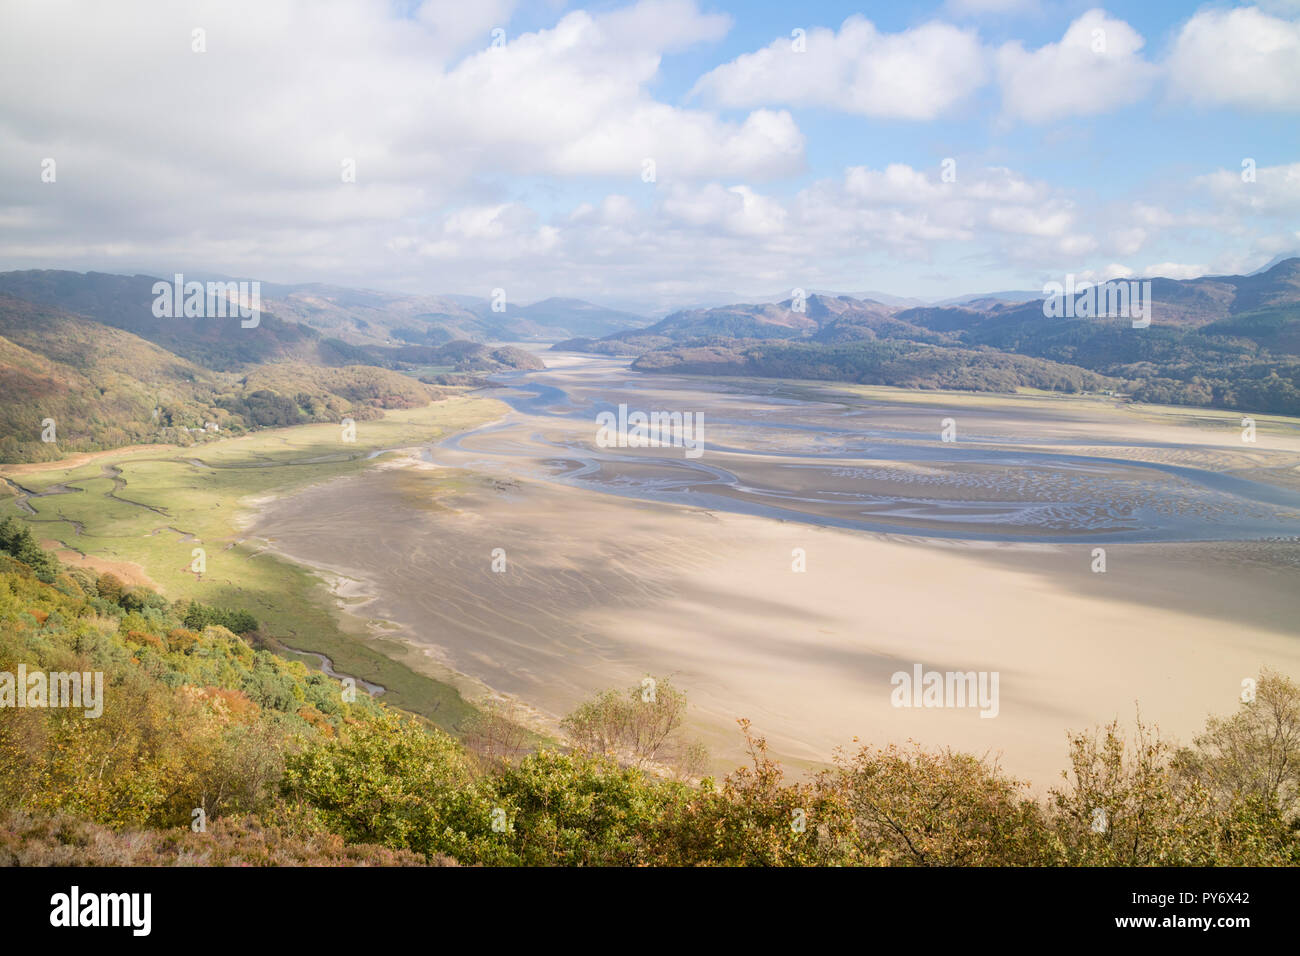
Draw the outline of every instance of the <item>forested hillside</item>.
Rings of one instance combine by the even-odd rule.
[[[1068,776],[1042,800],[983,757],[911,747],[857,747],[811,778],[791,781],[744,722],[752,762],[719,779],[693,777],[699,750],[681,735],[687,697],[664,680],[648,705],[639,691],[605,694],[580,707],[564,723],[570,746],[533,748],[509,715],[489,713],[460,728],[458,739],[258,647],[256,621],[238,609],[176,603],[107,575],[66,568],[42,552],[19,522],[0,522],[0,673],[103,673],[102,714],[38,705],[19,708],[0,697],[0,865],[224,864],[787,865],[1293,865],[1299,861],[1300,687],[1266,672],[1253,701],[1229,718],[1212,720],[1194,744],[1181,749],[1140,727],[1129,735],[1115,725],[1073,735]],[[1105,833],[1093,829],[1098,807],[1108,815]]]
[[[71,454],[153,442],[187,445],[263,427],[373,419],[387,409],[420,407],[446,392],[417,381],[416,372],[430,364],[471,372],[543,367],[536,356],[518,349],[459,342],[437,348],[401,347],[347,347],[357,364],[278,360],[212,368],[183,357],[129,331],[51,307],[0,294],[0,463],[58,460]],[[240,329],[236,318],[228,336],[256,337],[261,329]]]
[[[936,347],[903,341],[875,341],[830,346],[807,343],[727,343],[690,345],[660,349],[644,354],[633,362],[632,368],[643,371],[663,370],[699,374],[722,374],[791,379],[844,381],[871,385],[1009,392],[1021,386],[1069,392],[1094,391],[1116,387],[1118,383],[1075,366],[994,351]]]
[[[131,334],[46,307],[0,296],[0,463],[55,460],[70,454],[150,442],[187,445],[260,427],[378,417],[385,408],[409,408],[427,404],[436,393],[407,375],[374,366],[317,367],[295,362],[256,365],[246,374],[210,371]]]
[[[1183,404],[1300,416],[1300,260],[1292,257],[1256,275],[1151,280],[1151,325],[1134,329],[1129,318],[1055,318],[1045,315],[1043,302],[969,301],[961,305],[891,308],[875,302],[844,297],[810,296],[796,312],[794,299],[773,305],[741,305],[676,313],[647,329],[616,333],[601,339],[573,339],[554,348],[635,357],[635,369],[695,373],[810,378],[913,387],[1004,391],[1024,386],[1071,391],[1105,388],[1143,402]]]

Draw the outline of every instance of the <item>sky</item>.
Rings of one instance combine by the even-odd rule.
[[[1300,248],[1300,0],[1224,3],[1114,2],[1107,6],[1049,0],[944,0],[928,3],[641,2],[276,0],[130,0],[120,3],[0,0],[0,269],[55,268],[169,276],[178,272],[487,297],[500,288],[510,303],[564,295],[651,314],[689,305],[788,295],[795,288],[937,299],[975,292],[1041,288],[1049,280],[1243,273]]]

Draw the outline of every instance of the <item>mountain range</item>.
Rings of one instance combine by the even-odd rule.
[[[43,270],[0,273],[0,462],[31,461],[149,440],[184,444],[258,427],[378,416],[383,410],[425,404],[451,387],[481,384],[483,372],[545,367],[534,352],[496,343],[569,337],[552,348],[631,357],[634,370],[843,381],[911,387],[1007,391],[1026,386],[1068,392],[1110,392],[1134,400],[1300,415],[1300,258],[1292,256],[1250,275],[1150,280],[1151,327],[1134,329],[1128,319],[1049,319],[1042,300],[1023,301],[1024,293],[997,293],[936,304],[813,293],[806,298],[679,310],[656,322],[575,299],[553,298],[494,312],[490,300],[458,295],[401,295],[323,285],[263,285],[257,328],[243,328],[239,318],[158,317],[153,312],[155,277]],[[40,441],[42,420],[58,422],[58,444]]]
[[[636,357],[632,368],[689,373],[827,379],[912,387],[1003,389],[1028,386],[1073,391],[1102,389],[1127,394],[1136,400],[1300,414],[1300,258],[1291,257],[1250,275],[1210,276],[1182,280],[1155,278],[1141,282],[1149,290],[1151,326],[1134,329],[1129,318],[1049,318],[1042,298],[1016,302],[1012,295],[975,297],[959,303],[900,308],[874,300],[813,294],[806,299],[678,311],[643,329],[618,331],[600,338],[578,338],[557,344],[556,349]],[[1079,314],[1083,295],[1075,294],[1067,314]]]
[[[153,310],[155,277],[55,271],[0,273],[0,462],[39,461],[135,443],[156,441],[185,445],[254,428],[378,417],[383,409],[419,407],[445,392],[439,385],[477,384],[476,374],[512,368],[541,368],[544,364],[531,352],[456,336],[487,335],[489,326],[457,303],[448,303],[446,324],[440,326],[396,305],[386,312],[385,299],[359,290],[270,288],[255,328],[243,328],[240,318],[158,317]],[[383,332],[405,324],[443,330],[427,339],[438,344],[411,344]],[[594,315],[580,316],[570,327],[605,330],[597,307]],[[544,319],[562,310],[540,302],[534,314]],[[532,319],[520,319],[520,328],[553,330]],[[360,332],[350,334],[343,327],[349,319]],[[310,312],[314,323],[297,320]],[[53,420],[52,436],[43,426]]]
[[[140,334],[167,347],[177,346],[197,356],[205,355],[203,342],[220,344],[217,353],[206,353],[209,360],[226,351],[230,363],[264,360],[269,356],[294,357],[326,363],[360,356],[347,346],[441,345],[453,341],[553,341],[574,336],[600,336],[646,325],[649,319],[575,299],[552,298],[525,305],[503,301],[494,312],[492,299],[455,295],[404,295],[319,284],[291,285],[260,282],[263,333],[242,343],[224,343],[227,334],[207,319],[197,323],[152,316],[153,283],[172,280],[172,276],[130,276],[50,270],[0,272],[0,294],[53,307]],[[185,278],[200,281],[232,281],[225,276],[193,275]]]

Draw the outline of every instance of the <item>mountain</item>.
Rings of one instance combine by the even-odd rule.
[[[49,270],[0,273],[0,294],[56,308],[129,331],[208,368],[227,370],[268,361],[292,361],[323,365],[340,365],[367,361],[360,346],[443,345],[453,341],[551,341],[579,335],[598,336],[646,325],[648,319],[574,299],[548,299],[528,305],[506,304],[505,312],[493,312],[490,300],[458,295],[405,295],[319,284],[289,285],[260,282],[262,316],[255,330],[242,328],[238,320],[153,316],[153,284],[172,277],[129,276]],[[185,277],[198,281],[232,281],[227,277],[197,275]]]
[[[264,306],[283,317],[314,329],[323,335],[355,345],[380,345],[402,343],[436,345],[459,339],[483,338],[489,334],[480,312],[486,309],[486,299],[479,302],[483,309],[477,310],[450,296],[405,296],[319,284],[291,286],[262,284]]]
[[[95,451],[137,443],[159,442],[186,445],[264,426],[375,418],[384,409],[427,405],[436,392],[411,377],[390,369],[364,365],[319,366],[296,362],[265,362],[234,372],[209,369],[130,332],[45,305],[0,295],[0,462],[53,460],[75,452]],[[53,442],[42,441],[45,419],[54,419]],[[252,332],[235,326],[232,332]]]
[[[1197,405],[1300,415],[1300,258],[1290,258],[1249,276],[1209,276],[1184,280],[1151,278],[1151,325],[1135,330],[1131,318],[1050,318],[1041,299],[1018,303],[984,296],[957,304],[894,308],[874,301],[813,295],[797,313],[789,300],[775,304],[745,304],[675,313],[649,328],[590,340],[570,340],[554,348],[637,356],[633,368],[704,374],[767,375],[930,387],[984,388],[1032,387],[1121,391],[1140,401]],[[1023,358],[1032,362],[1007,362],[992,356]]]
[[[789,298],[777,303],[738,304],[704,309],[678,311],[643,329],[617,332],[595,341],[559,343],[555,349],[578,349],[580,344],[632,354],[669,344],[715,337],[739,339],[837,341],[880,338],[916,338],[923,341],[937,341],[932,333],[976,340],[990,330],[1046,320],[1042,297],[1023,292],[976,296],[949,303],[898,308],[876,301],[843,296],[810,295],[798,312]],[[1275,342],[1289,340],[1284,328],[1300,305],[1300,257],[1279,262],[1266,272],[1246,276],[1212,276],[1183,280],[1156,278],[1150,280],[1154,324],[1165,327],[1197,328],[1214,325],[1221,330],[1228,319],[1266,315],[1271,318],[1260,331]],[[1249,320],[1232,325],[1238,335],[1253,337]]]
[[[703,309],[680,310],[645,328],[614,333],[598,341],[581,338],[562,342],[552,347],[558,350],[595,351],[605,354],[635,354],[672,343],[712,337],[743,339],[801,339],[814,337],[825,332],[831,339],[874,337],[879,328],[890,325],[891,308],[875,301],[812,294],[797,305],[791,297],[776,303],[743,304]]]
[[[674,346],[649,352],[636,359],[632,367],[641,371],[669,371],[679,374],[730,375],[787,379],[840,381],[886,386],[1008,392],[1024,387],[1070,392],[1112,390],[1121,383],[1076,367],[1030,357],[994,352],[932,346],[906,341],[863,341],[829,346],[785,342],[739,343],[733,346]]]
[[[607,308],[578,299],[566,298],[549,298],[532,304],[508,309],[507,314],[515,324],[523,320],[531,324],[532,335],[516,334],[501,337],[519,340],[567,338],[577,336],[600,337],[614,332],[644,328],[649,320],[635,314]],[[513,331],[522,332],[523,327],[516,327]]]
[[[1300,257],[1300,250],[1295,250],[1272,257],[1270,261],[1246,275],[1252,276],[1267,272],[1280,263],[1292,258],[1296,258]]]
[[[544,362],[530,351],[512,346],[492,346],[466,340],[457,340],[441,346],[408,345],[395,348],[379,347],[366,347],[362,350],[373,357],[376,364],[403,368],[413,373],[477,373],[521,369],[537,370],[546,368]],[[468,379],[458,379],[456,384],[467,384]],[[450,384],[439,379],[439,384]]]
[[[890,293],[877,291],[847,292],[822,289],[805,289],[805,298],[818,297],[829,299],[868,300],[893,308],[905,308],[927,304],[927,300],[911,297],[898,296]],[[783,291],[777,294],[757,297],[754,301],[761,303],[777,303],[791,300],[791,291]],[[725,305],[725,302],[712,303],[713,306]]]
[[[262,284],[265,305],[276,314],[353,345],[442,345],[455,340],[482,341],[552,341],[580,335],[598,337],[622,330],[643,327],[650,320],[574,298],[550,298],[524,306],[506,302],[504,312],[493,311],[490,299],[459,295],[403,295],[317,284],[286,286]]]
[[[219,414],[213,402],[220,391],[218,376],[126,332],[96,324],[63,312],[0,296],[0,462],[51,460],[75,452],[159,439],[170,421],[201,428]],[[169,418],[155,421],[153,409],[167,408]],[[53,434],[44,426],[53,418]]]
[[[938,306],[955,306],[964,305],[978,308],[991,307],[1000,303],[1020,303],[1039,300],[1043,298],[1042,292],[1018,290],[1006,290],[1008,291],[968,294],[927,304]]]
[[[243,328],[239,317],[215,318],[155,317],[153,287],[159,278],[48,270],[0,273],[0,294],[54,308],[130,332],[196,364],[215,370],[231,370],[268,361],[296,361],[324,365],[339,365],[362,360],[360,354],[342,341],[328,339],[315,329],[279,318],[264,307],[256,328]]]

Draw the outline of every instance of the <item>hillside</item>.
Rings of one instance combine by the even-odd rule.
[[[245,376],[203,368],[129,332],[48,307],[0,295],[0,462],[49,461],[77,452],[96,451],[135,443],[162,442],[185,445],[262,426],[374,418],[385,408],[408,408],[427,404],[434,393],[410,377],[391,370],[369,366],[314,367],[297,361],[256,365]],[[42,441],[43,420],[55,420],[54,442]]]
[[[409,345],[393,347],[366,346],[362,351],[374,364],[414,371],[434,367],[444,367],[455,372],[491,372],[512,369],[543,369],[546,365],[532,352],[512,346],[490,346],[467,340],[456,340],[440,346]]]
[[[20,522],[0,520],[0,669],[9,674],[93,674],[63,706],[8,707],[0,724],[0,862],[7,864],[439,864],[616,866],[1081,865],[1292,865],[1300,858],[1291,772],[1278,781],[1273,770],[1294,760],[1294,716],[1300,687],[1266,672],[1253,699],[1177,755],[1170,741],[1139,738],[1133,745],[1117,727],[1070,735],[1072,773],[1041,801],[987,759],[951,751],[857,746],[810,780],[792,782],[745,726],[754,765],[699,785],[652,772],[636,728],[645,705],[639,688],[597,696],[564,719],[573,748],[524,746],[509,720],[489,717],[455,738],[359,693],[352,699],[335,680],[256,646],[258,621],[240,609],[178,602],[103,574],[63,566],[40,549]],[[655,726],[674,736],[681,727],[687,699],[664,679],[652,704]],[[1093,832],[1091,807],[1114,807],[1104,839]],[[789,820],[806,812],[823,838],[809,839]],[[1144,748],[1140,781],[1135,779],[1126,745]],[[1226,754],[1219,740],[1240,744]]]
[[[635,330],[647,326],[648,320],[641,316],[597,305],[579,299],[555,297],[508,309],[506,315],[510,321],[496,338],[521,340],[566,338],[581,336],[599,337],[619,331]],[[530,329],[532,334],[522,334]]]
[[[839,345],[818,345],[810,343],[743,343],[670,347],[645,353],[631,365],[636,370],[713,375],[733,375],[789,379],[838,381],[900,387],[1009,392],[1021,386],[1067,392],[1096,391],[1114,388],[1120,383],[1069,365],[998,352],[936,347],[908,342],[859,342]]]
[[[406,296],[320,284],[289,286],[264,283],[262,287],[265,306],[278,315],[313,329],[322,335],[356,345],[398,345],[402,344],[439,345],[455,339],[482,339],[490,334],[479,309],[470,308],[447,296]]]
[[[960,304],[898,308],[848,297],[810,296],[804,312],[792,312],[790,300],[774,305],[742,305],[675,313],[647,329],[561,343],[554,348],[638,357],[634,368],[713,374],[771,374],[924,387],[1003,388],[1046,381],[1049,388],[1114,388],[1142,401],[1206,406],[1300,415],[1300,258],[1290,258],[1251,276],[1220,276],[1186,280],[1152,279],[1152,324],[1135,330],[1128,319],[1047,318],[1041,301],[1018,303],[977,298]],[[909,343],[929,349],[870,349],[864,343]],[[1022,361],[996,361],[989,356],[1020,357]]]
[[[353,364],[362,358],[354,348],[340,341],[328,339],[314,329],[280,319],[264,305],[257,327],[243,328],[239,316],[220,318],[156,317],[153,311],[153,287],[158,278],[46,270],[33,271],[0,273],[0,294],[51,307],[132,333],[194,363],[213,370],[228,371],[268,361],[295,361],[321,365]]]
[[[242,328],[237,318],[154,317],[152,284],[172,277],[130,276],[50,270],[0,272],[0,294],[61,310],[128,331],[209,369],[229,370],[269,361],[303,362],[318,365],[346,365],[368,361],[362,347],[441,346],[460,339],[481,343],[505,341],[550,341],[582,335],[594,337],[643,327],[648,319],[576,299],[551,298],[525,305],[507,301],[505,312],[493,311],[489,299],[446,295],[403,295],[315,283],[302,285],[261,284],[261,319],[256,329]]]
[[[265,306],[276,314],[353,345],[396,345],[439,346],[458,339],[478,342],[552,340],[581,335],[598,337],[617,331],[645,326],[649,321],[639,316],[603,307],[578,299],[551,298],[525,305],[507,302],[505,312],[493,312],[490,299],[459,296],[403,295],[317,284],[294,286],[262,284]]]

